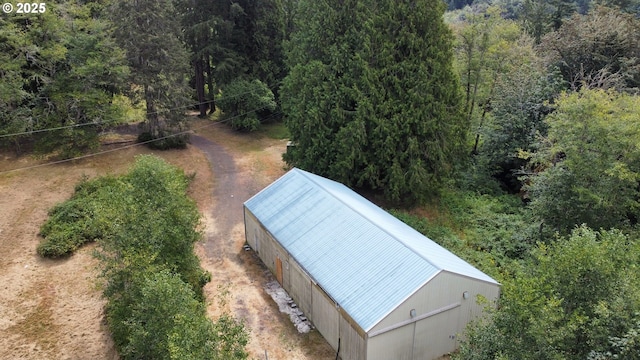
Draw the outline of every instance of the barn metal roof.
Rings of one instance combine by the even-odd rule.
[[[497,285],[493,279],[340,183],[294,168],[247,201],[245,205],[263,225],[334,301],[356,321],[364,331],[368,331],[412,294],[420,288],[439,272],[444,270]]]

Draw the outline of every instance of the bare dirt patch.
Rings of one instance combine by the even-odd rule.
[[[244,234],[242,203],[285,172],[281,157],[287,141],[271,139],[259,134],[238,134],[219,124],[214,125],[205,120],[195,120],[193,126],[196,135],[216,145],[222,156],[232,160],[233,167],[226,172],[216,168],[218,155],[201,150],[196,142],[185,150],[154,152],[144,147],[135,147],[73,162],[7,173],[2,171],[44,163],[29,156],[16,157],[10,153],[0,153],[0,359],[118,359],[104,322],[103,301],[97,279],[96,261],[92,256],[93,245],[85,246],[70,258],[53,260],[39,258],[35,250],[39,242],[38,231],[52,206],[69,198],[76,184],[81,178],[123,173],[132,164],[136,155],[153,153],[197,176],[189,190],[203,215],[205,238],[196,248],[204,267],[212,273],[213,281],[204,288],[208,301],[208,312],[213,319],[225,310],[244,320],[252,336],[248,348],[251,358],[264,360],[266,351],[270,359],[332,359],[336,356],[324,339],[315,331],[305,334],[298,333],[286,314],[280,313],[277,305],[265,291],[267,284],[274,279],[252,252],[243,250]]]

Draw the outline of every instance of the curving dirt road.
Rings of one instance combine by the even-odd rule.
[[[284,173],[281,155],[286,148],[286,141],[238,134],[223,126],[213,125],[191,136],[191,144],[203,153],[209,162],[213,180],[210,205],[201,208],[205,219],[205,239],[199,249],[203,267],[212,273],[212,281],[204,288],[209,301],[208,312],[213,319],[225,311],[229,311],[236,317],[244,321],[250,333],[250,342],[247,348],[252,359],[265,359],[265,351],[271,359],[308,360],[328,359],[333,356],[331,349],[318,333],[299,334],[286,315],[280,313],[276,304],[265,291],[265,285],[274,279],[251,250],[246,252],[242,247],[245,241],[244,230],[243,203],[252,196]]]

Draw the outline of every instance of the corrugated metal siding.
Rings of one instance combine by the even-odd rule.
[[[341,184],[294,168],[278,180],[247,201],[245,205],[300,265],[329,295],[365,331],[369,330],[433,276],[443,269],[494,283],[495,281]],[[273,261],[269,255],[265,253],[267,261]]]
[[[477,303],[476,299],[479,294],[490,301],[497,301],[499,294],[499,285],[476,280],[456,274],[443,271],[416,292],[376,325],[370,332],[369,343],[373,344],[372,340],[388,342],[392,347],[396,336],[393,332],[385,332],[386,329],[391,329],[398,325],[404,324],[412,319],[410,315],[411,308],[416,310],[416,319],[424,318],[416,328],[418,334],[426,332],[416,338],[416,343],[420,343],[420,351],[428,355],[416,359],[432,359],[452,351],[457,347],[458,339],[451,339],[451,335],[460,335],[465,329],[467,323],[483,312],[483,305]],[[462,295],[465,291],[469,293],[469,297],[465,300]],[[422,344],[430,348],[421,348]],[[427,314],[435,314],[425,318]],[[413,326],[411,323],[405,326]]]
[[[341,342],[339,355],[342,360],[361,360],[366,359],[366,342],[364,338],[364,334],[359,333],[347,319],[341,316],[340,321],[340,336]]]
[[[458,319],[460,315],[459,308],[456,307],[403,325],[388,331],[383,334],[369,338],[369,348],[367,360],[407,359],[414,360],[432,360],[440,357],[455,350]]]
[[[326,296],[320,288],[315,284],[311,288],[312,296],[312,322],[316,328],[333,348],[337,350],[339,335],[339,324],[340,318],[338,310],[333,300]]]
[[[430,360],[438,358],[443,355],[455,351],[457,344],[455,339],[459,312],[456,308],[433,316],[417,322],[415,325],[415,333],[413,353],[413,360]]]
[[[286,290],[291,289],[291,273],[289,259],[290,259],[288,255],[287,255],[282,259],[283,271],[283,282],[282,287]]]
[[[311,292],[312,284],[311,280],[303,271],[295,261],[294,259],[290,259],[290,279],[291,289],[285,289],[295,300],[300,310],[306,314],[309,319],[313,319],[311,303]]]
[[[394,330],[383,335],[385,336],[378,336],[368,339],[367,349],[368,348],[366,360],[413,360],[412,357],[413,335],[414,325],[412,324]]]

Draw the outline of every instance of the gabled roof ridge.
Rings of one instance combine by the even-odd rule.
[[[436,269],[453,273],[487,282],[499,283],[497,281],[477,268],[447,249],[400,220],[340,182],[326,178],[298,168],[293,168],[292,171],[296,171],[342,204],[351,209],[368,222],[388,235],[397,242],[424,260]],[[368,206],[370,203],[372,209],[379,213],[383,220],[388,222],[388,224],[401,227],[403,231],[410,231],[412,235],[428,242],[427,246],[433,247],[435,251],[441,251],[446,252],[455,263],[468,270],[456,269],[456,266],[447,266],[447,263],[455,264],[453,262],[444,260],[440,261],[436,259],[431,258],[415,245],[406,241],[400,234],[392,232],[381,224],[376,223],[370,216],[355,208],[344,199],[338,196],[330,189],[325,186],[320,182],[316,181],[318,179],[334,183],[338,186],[344,187],[350,191],[348,196],[353,196],[353,200],[362,201]],[[476,272],[475,276],[472,272]]]
[[[245,206],[271,235],[275,241],[281,245],[306,274],[324,290],[363,330],[370,329],[437,274],[445,271],[493,283],[497,283],[481,271],[339,182],[297,168],[293,168],[245,202]]]
[[[296,170],[302,175],[329,194],[334,198],[358,214],[370,223],[410,250],[438,270],[447,270],[436,264],[419,251],[379,224],[375,222],[368,216],[361,211],[360,211],[349,204],[319,183],[313,178],[307,175],[310,174],[319,177],[321,176],[296,168],[291,169]],[[397,221],[400,226],[404,226],[411,231],[413,231],[418,235],[432,242],[436,245],[441,247],[441,246],[403,222],[374,204],[351,189],[350,190],[356,195],[360,197],[364,200],[371,203],[377,208],[385,212],[388,216],[387,218],[392,221]],[[322,179],[334,182],[335,183],[340,186],[348,187],[341,183],[331,179],[321,177]]]

